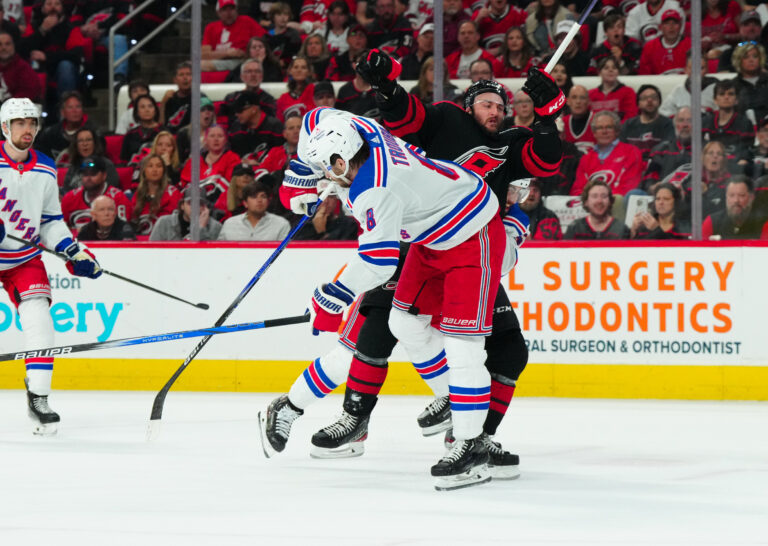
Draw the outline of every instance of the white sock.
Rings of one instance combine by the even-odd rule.
[[[404,347],[417,372],[430,387],[436,396],[440,397],[448,395],[448,364],[444,347],[444,336],[430,325],[432,316],[428,315],[413,315],[397,309],[393,308],[390,313],[389,325],[392,333]]]
[[[490,402],[490,375],[484,364],[486,357],[484,348],[485,338],[478,336],[445,336],[445,348],[449,366],[449,394],[451,405],[454,437],[462,440],[474,438],[482,433]]]
[[[323,398],[346,380],[354,353],[347,346],[340,344],[336,344],[335,348],[327,354],[313,361],[295,381],[291,387],[288,396],[291,403],[300,409],[304,409],[316,401]]]
[[[22,301],[18,307],[19,316],[27,349],[40,349],[54,346],[54,326],[49,310],[49,299],[41,297],[37,297]],[[49,356],[40,358],[25,358],[27,383],[29,391],[39,395],[50,395],[54,358]]]

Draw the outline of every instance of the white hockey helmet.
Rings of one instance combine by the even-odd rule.
[[[16,119],[34,118],[37,122],[37,129],[35,132],[35,137],[40,127],[40,110],[29,98],[9,98],[0,105],[0,128],[5,139],[13,146],[11,142],[11,133],[10,126],[12,121]]]
[[[530,192],[530,187],[531,178],[522,178],[511,181],[508,188],[507,201],[509,203],[521,203],[526,200]]]
[[[345,179],[349,169],[351,160],[363,145],[363,138],[350,120],[342,116],[329,116],[318,123],[310,135],[308,142],[306,155],[308,160],[311,164],[321,166],[326,176],[339,176]],[[339,155],[346,163],[345,171],[341,175],[337,175],[333,172],[331,159],[332,155]]]

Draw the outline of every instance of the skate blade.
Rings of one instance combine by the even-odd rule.
[[[464,473],[452,476],[445,476],[435,477],[434,487],[438,491],[448,491],[475,486],[485,483],[490,482],[492,479],[487,463],[471,469]]]
[[[320,459],[328,459],[349,458],[362,456],[365,450],[363,441],[356,441],[334,448],[324,448],[313,445],[309,455],[313,458]]]
[[[33,422],[33,434],[40,436],[52,436],[57,434],[58,428],[58,423],[54,423],[42,424],[37,422]]]
[[[504,466],[490,466],[490,473],[491,477],[495,480],[513,480],[519,478],[520,474],[519,466],[515,465],[508,465]]]
[[[278,452],[272,447],[267,438],[266,431],[266,413],[258,412],[259,432],[259,436],[261,441],[262,449],[266,458],[270,458]]]
[[[437,424],[430,427],[425,427],[421,428],[422,435],[425,437],[433,436],[452,428],[452,421],[453,420],[449,419],[445,421]]]

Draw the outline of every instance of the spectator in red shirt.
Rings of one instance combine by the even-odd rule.
[[[533,48],[521,28],[517,27],[512,27],[507,30],[500,48],[500,54],[497,58],[498,70],[497,78],[525,78],[531,67],[538,65],[540,59],[534,56]]]
[[[499,55],[505,38],[505,32],[512,27],[520,27],[525,24],[527,12],[510,3],[506,0],[488,0],[487,6],[483,6],[472,18],[478,23],[478,29],[481,36],[481,46],[491,54],[495,56]]]
[[[566,103],[570,113],[563,117],[563,125],[562,138],[567,142],[574,143],[581,153],[587,153],[593,146],[596,141],[591,128],[594,115],[590,107],[589,95],[586,88],[580,85],[573,85],[568,95]]]
[[[200,165],[200,178],[201,192],[209,201],[214,202],[226,188],[231,178],[234,167],[242,163],[241,158],[235,153],[227,148],[228,144],[226,134],[223,128],[219,126],[212,126],[206,132],[203,150],[199,159]],[[183,167],[181,175],[181,185],[184,189],[191,181],[191,157]]]
[[[181,193],[175,186],[171,185],[166,173],[165,165],[162,158],[154,153],[143,158],[138,186],[133,198],[133,212],[131,218],[131,222],[137,235],[149,235],[159,217],[170,214],[175,210],[181,197]]]
[[[245,212],[243,189],[250,183],[254,182],[255,178],[255,173],[251,166],[243,165],[238,165],[233,168],[231,181],[225,192],[220,195],[213,208],[217,211],[217,218],[222,221],[231,217]]]
[[[472,20],[461,22],[459,29],[458,37],[460,48],[444,58],[449,70],[449,77],[462,79],[469,78],[470,66],[473,61],[482,58],[487,60],[495,67],[497,62],[494,57],[479,46],[480,35],[477,29],[477,24]]]
[[[702,29],[702,48],[705,53],[715,49],[722,49],[736,43],[739,35],[738,22],[742,9],[739,3],[734,0],[704,0],[701,25]]]
[[[605,57],[600,62],[598,66],[601,85],[589,91],[589,95],[592,111],[596,113],[605,110],[609,110],[618,114],[621,119],[628,119],[636,116],[638,111],[635,91],[618,80],[619,68],[617,61],[612,57]]]
[[[617,115],[611,111],[603,111],[594,115],[592,128],[596,141],[595,147],[585,155],[580,162],[576,174],[576,178],[570,192],[571,195],[580,195],[588,181],[598,177],[610,186],[614,194],[623,195],[639,187],[643,171],[643,163],[640,150],[634,146],[618,140],[621,123]]]
[[[257,164],[257,168],[264,169],[269,173],[278,173],[280,179],[282,179],[282,171],[287,168],[289,161],[297,158],[297,148],[301,127],[302,118],[298,116],[292,116],[286,119],[282,133],[284,139],[284,143],[280,145],[272,147],[268,152],[261,163]]]
[[[28,62],[20,57],[16,52],[15,46],[12,35],[6,31],[0,31],[0,102],[4,101],[9,98],[28,98],[35,102],[39,102],[42,96],[42,88],[38,77]]]
[[[470,19],[469,15],[462,9],[462,0],[443,0],[443,55],[447,56],[459,49],[458,34],[459,27],[463,21]],[[434,17],[431,16],[426,19],[425,23],[434,23]]]
[[[216,9],[219,20],[209,23],[205,28],[202,40],[201,54],[202,58],[201,69],[205,71],[216,71],[231,70],[238,66],[246,54],[246,48],[251,37],[264,35],[265,31],[261,26],[248,16],[238,14],[236,0],[217,0]]]
[[[685,70],[687,53],[691,48],[691,38],[683,36],[682,16],[680,12],[675,9],[668,9],[662,15],[662,22],[660,26],[661,36],[645,43],[638,68],[638,75],[682,74]]]
[[[626,18],[620,11],[611,11],[603,20],[603,27],[605,35],[605,41],[592,49],[590,66],[587,73],[593,75],[598,73],[598,64],[602,59],[610,57],[616,60],[619,68],[619,73],[624,75],[636,73],[642,50],[642,46],[638,40],[625,35],[625,28]]]
[[[281,122],[292,112],[294,112],[301,116],[315,107],[313,98],[314,90],[314,77],[311,66],[308,59],[297,55],[291,62],[287,70],[289,78],[288,83],[288,91],[279,97],[276,104],[277,108],[277,115]]]
[[[78,167],[82,185],[70,191],[63,196],[61,205],[64,220],[72,231],[76,233],[83,227],[91,221],[91,207],[96,198],[105,195],[113,199],[117,206],[118,217],[125,221],[131,218],[133,207],[128,198],[118,189],[107,184],[107,175],[105,161],[100,156],[91,156],[83,159]]]

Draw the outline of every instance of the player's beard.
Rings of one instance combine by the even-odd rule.
[[[28,144],[22,141],[21,137],[16,139],[12,139],[12,144],[20,151],[26,151],[32,148],[34,141],[34,137],[30,140]]]

